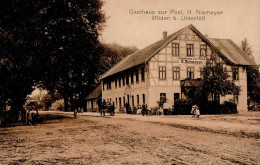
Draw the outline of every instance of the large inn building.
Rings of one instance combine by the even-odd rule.
[[[220,101],[228,100],[232,98],[236,99],[237,107],[239,112],[247,110],[247,79],[246,66],[251,65],[255,65],[255,62],[242,52],[242,51],[231,39],[221,39],[209,38],[196,29],[193,25],[189,25],[174,33],[168,36],[167,37],[167,32],[163,32],[163,39],[156,42],[145,48],[125,57],[125,58],[101,76],[102,84],[102,100],[114,102],[117,112],[123,109],[125,104],[128,103],[132,106],[136,106],[146,104],[150,108],[158,106],[157,102],[163,97],[166,97],[168,101],[171,105],[174,105],[174,101],[179,98],[185,98],[187,97],[183,92],[181,87],[187,79],[196,79],[201,78],[201,69],[205,66],[207,58],[211,56],[211,48],[216,47],[220,49],[220,53],[217,54],[217,60],[225,62],[225,66],[228,70],[232,79],[241,89],[239,96],[228,95],[220,97]]]

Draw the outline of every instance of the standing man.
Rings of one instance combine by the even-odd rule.
[[[168,115],[168,112],[170,108],[170,106],[167,100],[166,100],[164,104],[163,105],[163,111],[164,115]]]

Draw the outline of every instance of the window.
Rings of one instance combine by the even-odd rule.
[[[187,70],[187,78],[194,79],[194,68],[190,67],[188,67]]]
[[[132,70],[131,73],[131,84],[134,84],[134,74]]]
[[[111,89],[111,80],[110,79],[108,84],[109,86],[110,91]]]
[[[233,80],[239,80],[239,75],[238,68],[232,68],[232,74]]]
[[[187,44],[187,56],[193,56],[193,44]]]
[[[123,82],[123,86],[125,86],[125,77],[123,76],[122,78]]]
[[[107,82],[107,90],[111,89],[111,81],[109,79]]]
[[[119,109],[121,109],[122,108],[121,97],[119,97]]]
[[[137,95],[137,105],[139,105],[139,95]]]
[[[121,87],[121,78],[120,76],[118,80],[119,88]]]
[[[129,102],[130,98],[128,94],[127,96],[127,102],[129,105],[130,101]]]
[[[125,103],[126,105],[125,101],[125,97],[123,97],[123,104],[125,108]]]
[[[207,46],[205,45],[200,45],[200,56],[206,56],[207,54]]]
[[[179,67],[173,67],[173,78],[174,80],[178,80],[180,77]]]
[[[118,104],[117,99],[116,97],[116,108]]]
[[[136,83],[139,83],[139,75],[138,68],[135,73],[136,77]]]
[[[103,79],[103,90],[105,90],[105,81]]]
[[[179,44],[177,43],[173,43],[172,46],[172,55],[178,56],[179,54]]]
[[[134,96],[132,96],[132,106],[134,106]]]
[[[115,88],[117,88],[117,79],[115,79]]]
[[[145,104],[145,94],[142,94],[143,100],[143,104]]]
[[[126,77],[126,84],[129,85],[129,76],[127,72]]]
[[[141,78],[144,83],[145,80],[145,71],[143,66],[141,69]]]
[[[159,67],[159,79],[162,80],[166,80],[166,67]]]

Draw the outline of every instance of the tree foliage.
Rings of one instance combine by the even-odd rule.
[[[252,102],[252,103],[256,103],[260,104],[260,77],[259,68],[260,66],[258,65],[256,66],[248,66],[247,69],[247,83],[248,89],[249,103]]]
[[[12,110],[15,111],[22,109],[27,95],[31,93],[32,89],[33,82],[32,69],[31,67],[32,63],[32,52],[27,50],[31,50],[31,39],[33,35],[30,31],[34,27],[30,26],[31,20],[34,15],[33,13],[35,10],[33,3],[29,1],[19,1],[5,0],[1,1],[0,8],[0,72],[0,110],[5,110],[6,104],[10,104]],[[28,3],[24,6],[23,2]]]
[[[41,23],[40,28],[41,39],[39,49],[43,51],[43,55],[39,59],[42,73],[38,79],[49,91],[58,91],[63,96],[65,105],[65,110],[68,110],[68,105],[70,104],[71,108],[75,108],[76,104],[83,106],[84,102],[84,99],[97,83],[98,77],[97,69],[99,64],[99,59],[100,53],[98,52],[101,47],[98,38],[99,33],[102,28],[102,24],[104,21],[104,16],[101,11],[102,4],[99,0],[89,1],[82,0],[78,1],[65,1],[57,0],[55,1],[50,1],[42,11],[42,13],[39,18]]]
[[[224,63],[219,61],[216,57],[217,52],[218,54],[218,48],[211,51],[213,52],[212,57],[207,63],[205,67],[203,68],[202,73],[202,80],[199,85],[196,91],[195,98],[206,101],[208,100],[208,96],[211,95],[214,101],[219,104],[219,96],[222,95],[228,95],[233,94],[238,95],[240,91],[240,89],[233,81],[229,79],[230,76],[226,67],[224,67]]]
[[[245,39],[241,41],[241,48],[243,52],[247,55],[253,60],[254,60],[254,58],[252,54],[252,50],[250,46],[249,45],[247,38],[243,38]]]
[[[260,104],[260,74],[259,69],[260,65],[254,65],[252,66],[247,66],[247,88],[249,99],[248,104],[252,104],[256,103]],[[241,42],[241,48],[247,56],[248,55],[254,62],[254,59],[252,53],[253,53],[249,44],[246,38],[242,41]]]
[[[100,62],[100,73],[102,74],[111,68],[125,57],[137,51],[138,50],[136,47],[132,46],[125,47],[120,45],[116,43],[112,43],[114,44],[102,44],[103,48],[102,57],[101,55]]]
[[[98,66],[100,54],[98,51],[101,47],[98,38],[104,22],[104,14],[101,10],[102,4],[101,0],[41,0],[33,1],[25,0],[21,1],[13,0],[3,0],[0,4],[0,47],[1,51],[0,66],[1,79],[0,82],[0,91],[1,106],[3,108],[9,98],[13,104],[11,109],[21,110],[27,95],[31,93],[33,85],[37,84],[51,91],[60,93],[68,105],[69,101],[73,106],[76,101],[84,98],[98,81],[98,74],[95,73]]]

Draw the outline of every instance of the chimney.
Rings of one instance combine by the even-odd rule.
[[[167,31],[164,31],[163,34],[163,41],[166,37],[167,39]]]
[[[207,34],[203,35],[207,38],[208,38],[208,35]]]

